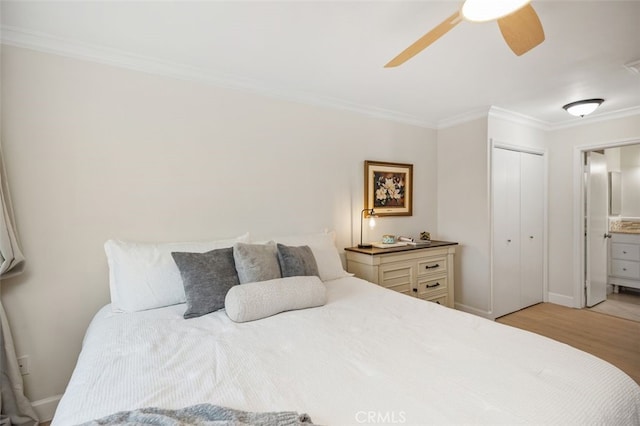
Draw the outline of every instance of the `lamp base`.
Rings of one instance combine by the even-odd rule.
[[[357,248],[371,248],[373,247],[372,244],[358,244]]]

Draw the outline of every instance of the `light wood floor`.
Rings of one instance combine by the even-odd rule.
[[[606,300],[589,309],[589,310],[628,319],[635,321],[640,322],[640,290],[621,287],[619,293],[614,293],[608,294]]]
[[[603,359],[623,370],[640,385],[640,323],[584,309],[575,309],[549,303],[542,303],[499,318],[497,322],[534,332],[570,345]]]

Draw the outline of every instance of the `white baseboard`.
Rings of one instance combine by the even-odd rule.
[[[35,401],[31,403],[40,421],[43,422],[52,420],[58,404],[62,396],[61,394]]]
[[[549,292],[548,295],[548,302],[564,306],[573,308],[574,307],[574,299],[573,297]]]
[[[489,319],[493,319],[490,312],[485,311],[462,304],[458,303],[455,303],[455,309],[458,310]]]

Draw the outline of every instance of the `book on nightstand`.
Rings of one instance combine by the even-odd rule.
[[[415,240],[414,238],[408,237],[402,237],[402,236],[398,238],[398,242],[402,242],[412,246],[417,246],[419,247],[428,246],[432,243],[431,242],[430,240]]]
[[[431,245],[431,241],[429,240],[419,240],[415,241],[409,242],[406,244],[413,246],[422,247]]]
[[[376,242],[371,243],[373,247],[380,248],[389,248],[405,246],[409,244],[408,242],[403,242],[399,241],[399,242],[392,243],[388,243]]]

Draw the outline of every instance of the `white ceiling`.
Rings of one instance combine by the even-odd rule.
[[[363,112],[431,127],[442,127],[452,122],[485,112],[492,106],[532,118],[542,126],[562,126],[577,122],[560,107],[571,101],[602,96],[606,101],[591,117],[637,112],[640,107],[640,74],[624,66],[640,60],[640,1],[532,1],[545,29],[546,42],[520,57],[515,56],[504,42],[495,21],[481,24],[464,22],[413,59],[398,68],[386,69],[382,66],[403,49],[454,12],[462,3],[457,1],[208,1],[202,2],[180,1],[95,1],[1,1],[2,38],[5,43],[222,85],[252,90],[279,97]]]

